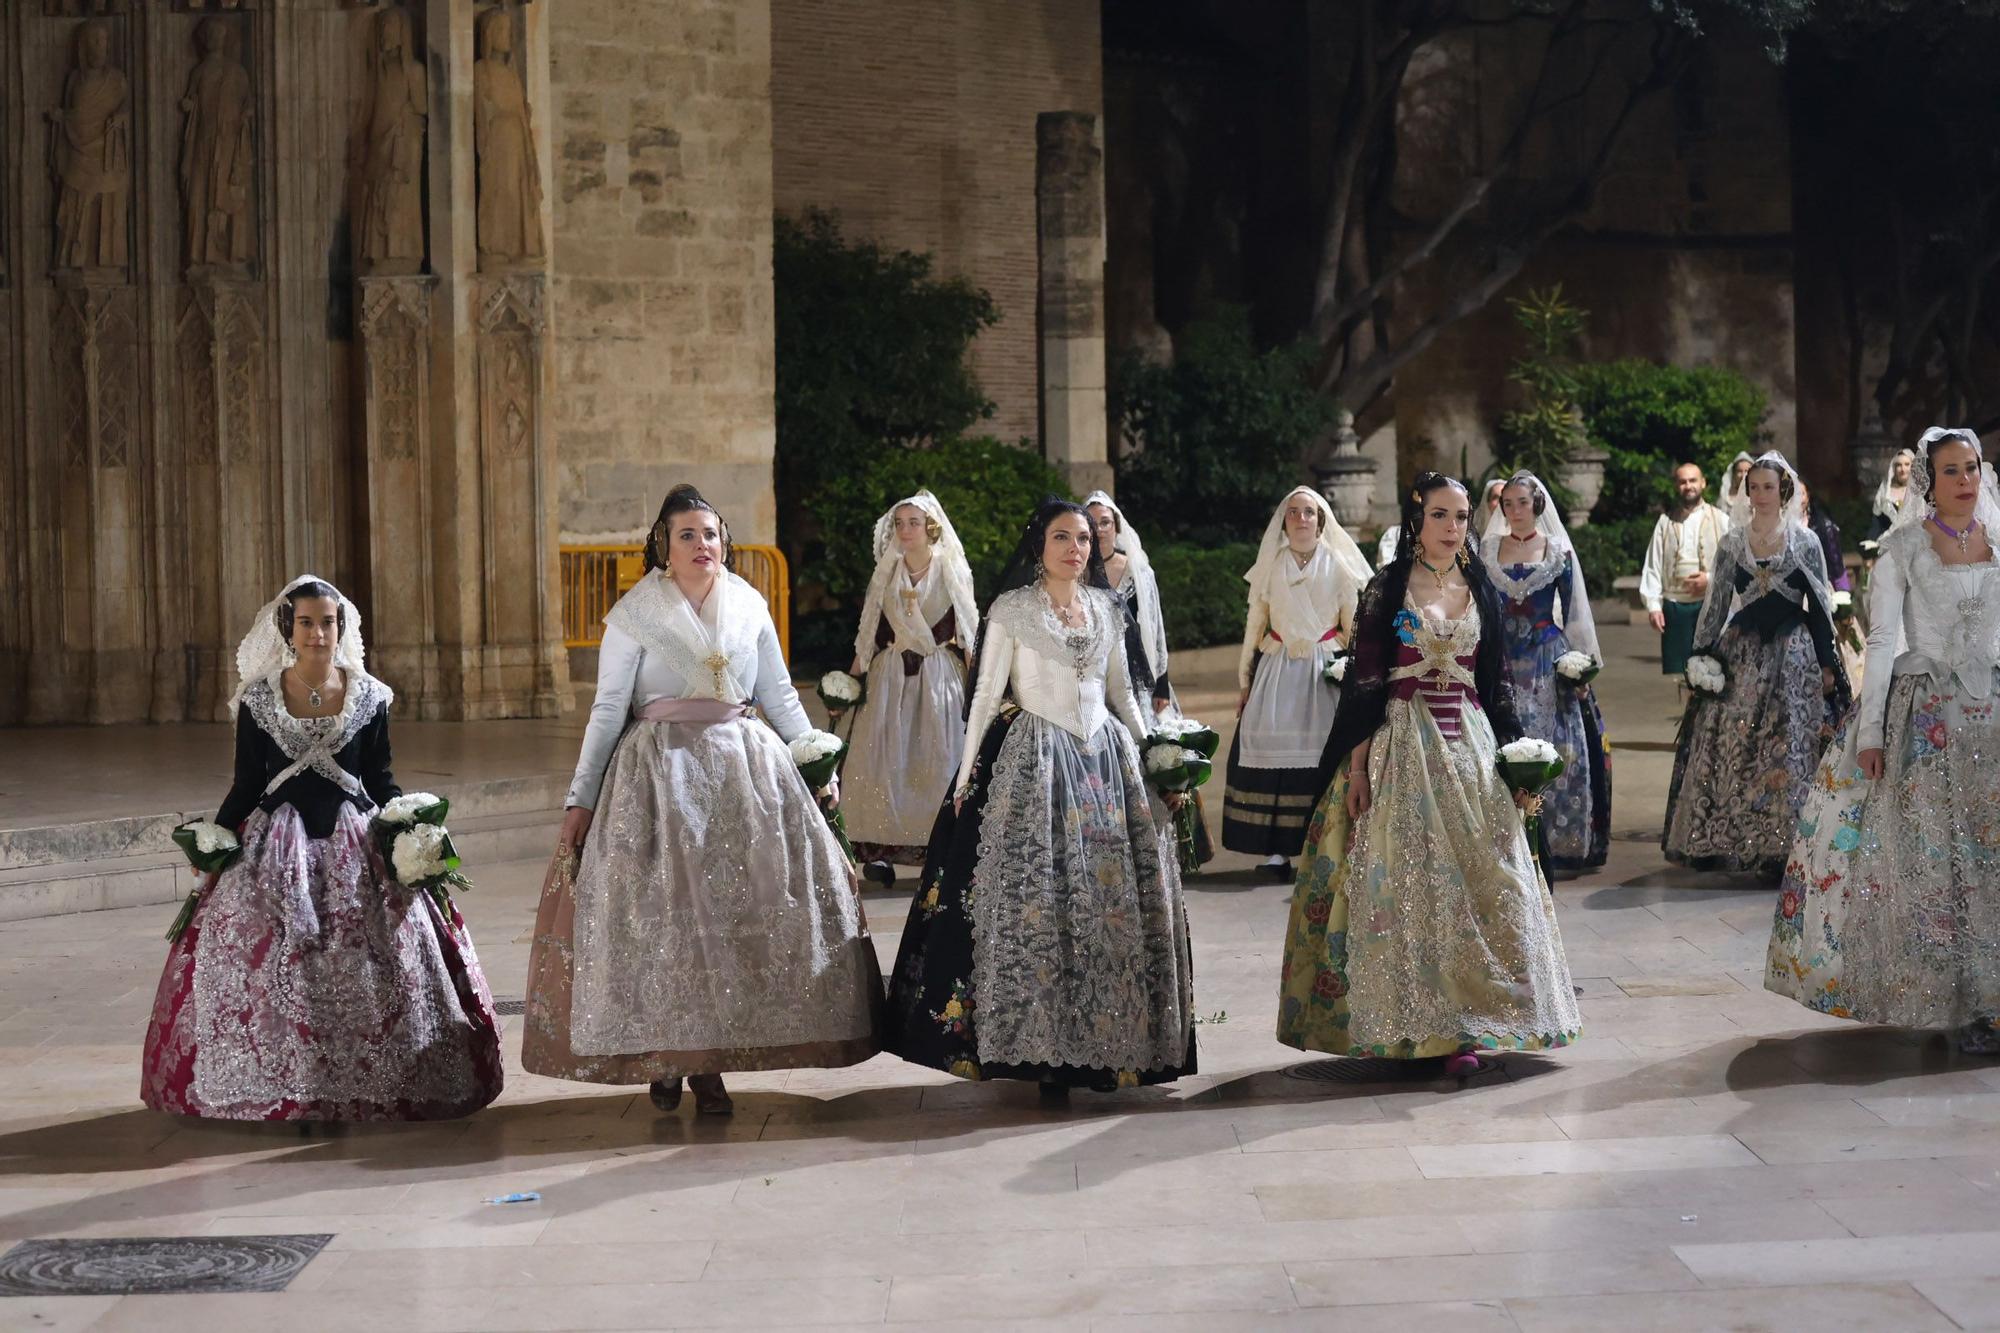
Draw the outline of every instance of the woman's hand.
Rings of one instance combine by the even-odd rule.
[[[1372,806],[1372,791],[1365,764],[1349,768],[1349,788],[1346,799],[1346,810],[1351,821],[1357,821],[1367,814]]]
[[[1240,691],[1235,713],[1238,718],[1242,716],[1250,694],[1249,686],[1243,686]]]
[[[1861,751],[1857,759],[1866,778],[1871,782],[1878,781],[1883,777],[1885,770],[1885,757],[1884,750],[1878,746]]]
[[[1835,691],[1835,677],[1832,668],[1822,667],[1820,672],[1823,696],[1831,696]]]
[[[953,803],[953,811],[955,817],[961,814],[966,797],[962,794],[954,796]]]
[[[1162,793],[1162,802],[1169,811],[1177,812],[1187,805],[1191,798],[1189,793],[1180,791]]]
[[[829,811],[839,808],[841,796],[839,774],[835,772],[830,779],[828,784],[819,794],[819,801],[823,808]]]
[[[559,846],[580,850],[593,820],[593,809],[571,806],[566,809],[559,837]]]
[[[864,667],[859,657],[855,657],[848,670],[848,674],[859,679],[864,675]]]
[[[1523,789],[1515,789],[1512,794],[1514,802],[1519,810],[1526,814],[1534,815],[1539,813],[1541,801],[1539,796],[1532,795]]]

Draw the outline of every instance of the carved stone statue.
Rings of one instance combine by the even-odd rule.
[[[92,19],[76,26],[73,67],[66,80],[61,107],[51,112],[51,165],[57,188],[54,266],[58,271],[124,269],[128,260],[127,213],[131,185],[129,145],[129,81],[110,61],[112,31],[105,21]]]
[[[422,206],[427,106],[427,74],[420,54],[414,51],[411,21],[403,11],[389,8],[377,16],[372,57],[373,78],[358,156],[360,191],[356,236],[357,255],[362,272],[377,274],[413,274],[421,271],[426,256]]]
[[[475,66],[475,143],[478,165],[477,236],[482,262],[489,267],[544,255],[540,214],[542,194],[536,149],[521,72],[514,59],[513,17],[503,8],[482,13],[478,27],[480,57]]]
[[[206,266],[245,266],[255,255],[250,204],[254,169],[252,79],[236,54],[237,30],[228,20],[208,18],[197,27],[196,40],[202,57],[192,74],[181,106],[187,115],[182,136],[180,171],[185,217],[185,260],[190,269]]]

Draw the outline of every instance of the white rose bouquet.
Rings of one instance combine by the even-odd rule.
[[[1550,741],[1524,736],[1499,748],[1498,766],[1510,789],[1525,792],[1530,798],[1526,813],[1526,828],[1531,841],[1536,833],[1541,795],[1566,769],[1566,762]]]
[[[1322,673],[1323,681],[1336,685],[1343,684],[1352,658],[1351,652],[1341,651],[1331,656],[1324,667]]]
[[[1174,740],[1184,747],[1198,751],[1206,758],[1212,761],[1219,746],[1219,734],[1211,727],[1194,719],[1178,716],[1156,718],[1153,740],[1167,739]]]
[[[211,821],[195,820],[172,829],[171,838],[187,857],[191,866],[206,877],[203,883],[189,893],[166,934],[167,941],[176,941],[190,922],[202,892],[231,864],[241,856],[241,844],[235,833]]]
[[[866,700],[866,687],[863,681],[844,671],[833,670],[820,677],[817,688],[831,718],[837,721],[842,714],[861,705]]]
[[[461,873],[462,862],[444,822],[450,808],[448,800],[424,791],[397,796],[378,810],[370,826],[379,853],[398,884],[430,893],[443,913],[452,911],[450,889],[471,889],[471,881]]]
[[[1840,642],[1851,651],[1858,654],[1864,651],[1857,620],[1853,592],[1843,589],[1832,590],[1830,613],[1835,625],[1836,635]]]
[[[809,730],[789,742],[789,751],[802,776],[815,794],[823,793],[831,784],[843,761],[848,749],[847,743],[831,732]],[[837,807],[830,809],[822,805],[822,812],[849,860],[854,861],[854,851],[845,829],[844,817]]]
[[[1143,748],[1142,760],[1147,780],[1162,793],[1180,795],[1184,799],[1172,804],[1179,864],[1183,874],[1194,874],[1199,868],[1196,850],[1196,807],[1191,797],[1194,790],[1208,780],[1213,770],[1212,758],[1201,750],[1189,745],[1179,735],[1159,734],[1149,740]]]
[[[1574,650],[1562,654],[1555,661],[1554,668],[1558,676],[1573,687],[1578,688],[1589,685],[1599,673],[1602,665],[1588,654]]]
[[[1685,673],[1689,687],[1697,692],[1713,696],[1720,696],[1726,691],[1728,682],[1727,670],[1718,658],[1705,654],[1697,654],[1688,659]]]

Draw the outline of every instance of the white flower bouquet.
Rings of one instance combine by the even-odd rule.
[[[1837,639],[1849,650],[1858,655],[1865,651],[1856,616],[1853,592],[1843,589],[1832,590],[1830,613],[1835,625]]]
[[[1880,546],[1879,541],[1872,539],[1861,539],[1858,544],[1859,553],[1866,559],[1872,560],[1879,555]]]
[[[1526,813],[1526,826],[1531,841],[1535,835],[1542,793],[1566,770],[1566,762],[1552,743],[1538,738],[1524,737],[1499,747],[1498,766],[1510,789],[1524,792],[1531,798]]]
[[[1323,679],[1328,683],[1338,685],[1344,682],[1352,656],[1350,652],[1342,651],[1329,658],[1322,672]]]
[[[847,743],[833,733],[809,729],[789,742],[789,751],[803,778],[816,794],[824,792],[831,784],[843,761],[848,749]],[[822,804],[822,812],[850,862],[854,859],[853,848],[845,829],[844,817],[837,807],[829,809]]]
[[[1588,654],[1580,651],[1572,650],[1561,654],[1555,661],[1554,668],[1558,676],[1573,687],[1580,688],[1591,683],[1601,670],[1601,664]]]
[[[1176,716],[1157,718],[1154,724],[1154,740],[1174,740],[1186,748],[1196,750],[1212,762],[1219,745],[1219,734],[1211,727],[1194,719]]]
[[[1196,807],[1191,794],[1213,774],[1213,763],[1209,755],[1185,743],[1180,735],[1160,734],[1149,740],[1143,748],[1142,761],[1147,780],[1162,793],[1182,795],[1183,799],[1172,804],[1179,864],[1184,875],[1199,871],[1196,847]]]
[[[398,884],[430,893],[443,913],[452,911],[451,889],[471,889],[471,881],[461,873],[461,860],[444,822],[450,808],[448,800],[425,791],[399,795],[380,808],[371,823],[371,832],[379,852]]]
[[[1853,596],[1851,591],[1844,589],[1837,589],[1832,591],[1832,615],[1837,619],[1854,617],[1855,612]]]
[[[234,832],[211,821],[195,820],[172,829],[171,838],[187,857],[191,866],[207,877],[202,884],[189,893],[166,934],[167,941],[176,941],[190,922],[202,892],[215,878],[241,855],[240,841]]]
[[[844,712],[858,707],[866,700],[866,687],[863,681],[844,671],[833,670],[820,677],[817,688],[830,716],[837,720]]]
[[[1696,692],[1713,696],[1720,696],[1726,691],[1728,680],[1727,670],[1719,659],[1707,654],[1697,654],[1688,659],[1685,672],[1688,686]]]

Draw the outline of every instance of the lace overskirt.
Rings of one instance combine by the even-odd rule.
[[[1466,1047],[1528,1050],[1562,1046],[1576,1039],[1581,1023],[1551,898],[1530,851],[1523,824],[1497,766],[1496,743],[1483,712],[1466,710],[1458,739],[1447,740],[1421,701],[1392,699],[1369,756],[1372,805],[1357,823],[1347,817],[1348,767],[1344,764],[1315,811],[1298,874],[1282,964],[1277,1039],[1288,1046],[1343,1055],[1421,1058],[1447,1055]]]
[[[469,933],[455,908],[447,917],[428,894],[405,889],[391,880],[369,840],[367,818],[343,804],[331,837],[310,839],[290,804],[252,814],[242,830],[243,855],[206,891],[189,926],[171,948],[160,980],[142,1059],[141,1098],[150,1108],[194,1116],[248,1120],[418,1120],[463,1116],[492,1101],[503,1088],[498,1023]]]
[[[593,1058],[682,1052],[688,1062],[650,1075],[852,1062],[873,1053],[880,977],[845,857],[781,739],[761,720],[709,723],[635,721],[618,743],[577,869],[568,909],[544,892],[548,930],[538,929],[530,974],[569,983],[560,1007],[548,993],[529,995],[530,1028],[567,1009],[567,1039],[536,1044],[547,1057],[527,1066],[534,1072],[584,1079]]]
[[[1696,695],[1687,706],[1669,792],[1662,847],[1668,860],[1700,869],[1777,872],[1793,842],[1796,817],[1835,722],[1837,709],[1822,693],[1820,669],[1809,629],[1800,623],[1765,642],[1757,633],[1734,626],[1724,631],[1716,650],[1729,675],[1725,693],[1719,697]]]
[[[902,652],[879,652],[868,672],[867,697],[854,720],[849,753],[842,770],[842,802],[848,833],[857,844],[921,848],[950,789],[963,750],[966,676],[962,659],[952,650],[942,649],[924,658],[915,674],[906,674]]]
[[[2000,670],[1996,670],[1996,690],[1984,700],[1968,696],[1955,678],[1918,674],[1897,676],[1890,687],[1883,742],[1885,777],[1871,784],[1859,773],[1857,728],[1850,724],[1816,771],[1780,891],[1767,956],[1766,988],[1825,1014],[1910,1027],[1951,1028],[2000,1016],[2000,828]]]

